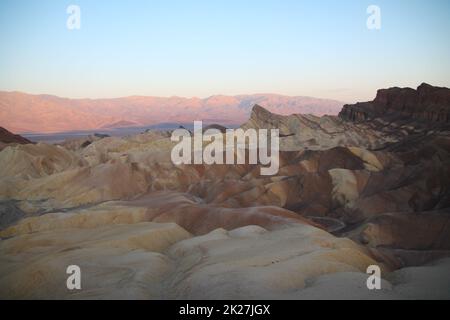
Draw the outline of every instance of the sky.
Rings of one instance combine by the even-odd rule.
[[[50,94],[74,98],[109,98],[135,95],[201,97],[219,94],[231,95],[261,93],[275,93],[294,96],[312,96],[350,102],[371,100],[379,88],[398,86],[416,87],[423,82],[450,88],[450,1],[446,0],[302,0],[156,0],[130,1],[76,0],[65,1],[47,0],[0,0],[0,90]],[[381,11],[381,30],[371,30],[366,26],[368,5],[377,5]],[[80,29],[69,30],[66,23],[70,15],[66,12],[68,5],[78,5],[80,9]]]

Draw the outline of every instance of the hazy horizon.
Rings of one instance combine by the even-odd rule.
[[[0,3],[0,38],[4,45],[0,54],[0,90],[53,95],[61,97],[98,99],[134,96],[183,97],[207,97],[215,95],[233,96],[258,92],[266,92],[289,96],[305,96],[349,102],[372,100],[377,89],[392,87],[416,87],[423,82],[450,88],[450,46],[446,35],[450,27],[450,3],[444,0],[430,1],[347,1],[343,3],[328,0],[312,3],[304,1],[259,1],[215,3],[200,0],[190,4],[182,1],[135,1],[130,5],[116,1],[16,1],[5,0]],[[368,18],[367,7],[374,4],[381,8],[381,30],[369,30],[365,24]],[[80,8],[80,30],[69,30],[66,25],[69,15],[66,10],[72,3]]]

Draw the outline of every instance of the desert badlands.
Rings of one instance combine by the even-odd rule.
[[[379,90],[374,101],[344,106],[338,116],[317,116],[304,114],[278,115],[259,105],[254,106],[242,129],[278,129],[280,133],[280,156],[278,174],[271,176],[261,176],[259,164],[209,165],[205,164],[175,165],[171,160],[171,132],[155,131],[124,137],[88,136],[56,144],[32,143],[5,130],[1,132],[0,163],[0,299],[11,299],[359,299],[450,299],[450,89],[423,84],[416,89],[396,88]],[[382,271],[381,290],[367,289],[367,267],[378,265]],[[67,290],[67,268],[75,264],[81,269],[81,290]]]

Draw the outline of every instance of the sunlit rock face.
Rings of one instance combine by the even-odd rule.
[[[340,117],[299,115],[283,116],[274,114],[259,106],[254,107],[249,120],[241,128],[280,129],[280,168],[275,176],[261,176],[260,165],[173,165],[170,155],[174,144],[170,138],[170,132],[152,131],[123,138],[94,136],[64,142],[58,145],[40,144],[7,144],[0,153],[0,298],[79,299],[113,298],[126,299],[255,299],[272,298],[279,299],[360,298],[364,299],[449,298],[450,215],[450,131],[441,117],[409,116],[409,108],[429,108],[432,113],[447,100],[444,89],[424,86],[416,90],[397,89],[380,92],[374,102],[344,109]],[[83,273],[82,291],[68,291],[65,285],[67,265],[79,265]],[[382,291],[368,291],[366,268],[375,264],[381,267],[383,278]],[[347,116],[350,108],[368,115],[359,117]],[[399,109],[404,111],[401,117],[392,117]]]

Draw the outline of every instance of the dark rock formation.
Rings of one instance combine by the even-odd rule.
[[[19,135],[14,134],[2,127],[0,127],[0,142],[7,144],[11,143],[26,144],[32,143],[31,141]]]
[[[98,138],[102,138],[100,139],[109,137],[111,136],[107,134],[95,133],[94,132],[94,137]]]
[[[359,103],[352,105],[345,105],[339,115],[339,117],[345,120],[356,121],[363,121],[376,118],[383,118],[389,120],[405,118],[427,122],[449,124],[450,122],[450,88],[435,87],[424,83],[415,90],[410,88],[400,88],[396,87],[392,88],[379,90],[375,99],[370,102]]]

